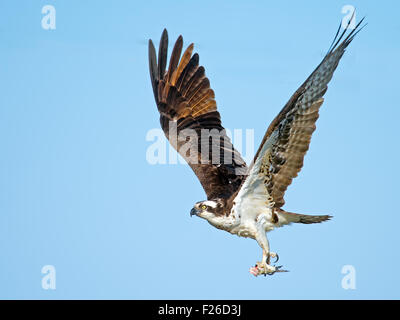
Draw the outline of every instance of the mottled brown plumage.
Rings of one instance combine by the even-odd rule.
[[[267,165],[264,169],[266,191],[275,208],[280,208],[285,204],[284,195],[286,190],[301,169],[303,165],[304,156],[309,148],[312,134],[316,128],[315,123],[319,116],[319,109],[324,101],[323,96],[327,90],[327,86],[345,50],[355,36],[361,29],[357,29],[364,19],[362,19],[355,28],[349,34],[343,42],[338,45],[345,32],[337,39],[339,30],[328,53],[320,64],[292,96],[278,115],[269,126],[251,165],[250,170],[255,161],[260,157],[264,157],[264,161]],[[278,137],[269,153],[261,154],[264,145],[276,130],[278,133]]]
[[[238,152],[234,149],[230,140],[224,131],[216,104],[214,92],[210,87],[209,79],[205,75],[205,68],[199,65],[199,57],[197,53],[192,56],[193,44],[188,46],[180,59],[183,40],[179,35],[172,52],[167,72],[166,67],[168,45],[168,31],[164,30],[160,42],[158,64],[154,46],[150,39],[149,44],[149,57],[150,75],[154,94],[160,115],[161,126],[165,134],[173,146],[189,164],[199,179],[209,199],[220,198],[228,198],[235,193],[246,176],[247,168],[245,163]],[[174,141],[174,132],[170,132],[171,127],[176,129],[176,135],[186,136],[184,130],[190,129],[197,133],[197,137],[192,140]],[[214,140],[201,135],[201,131],[205,129],[220,133]],[[223,157],[229,154],[230,161],[225,161]],[[196,150],[195,154],[190,154],[187,150]],[[219,158],[213,160],[213,156],[218,155],[219,149]]]

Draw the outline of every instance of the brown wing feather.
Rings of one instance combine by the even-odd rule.
[[[266,190],[275,208],[280,208],[285,204],[284,195],[286,190],[303,166],[304,157],[309,147],[312,134],[316,128],[315,124],[319,114],[319,109],[323,102],[323,96],[327,89],[327,85],[331,79],[336,68],[347,47],[355,36],[361,29],[355,31],[363,21],[362,19],[354,30],[350,33],[342,43],[338,45],[346,30],[342,34],[336,42],[338,32],[334,40],[334,44],[321,63],[293,95],[275,119],[271,123],[255,156],[253,163],[260,157],[264,157],[263,162],[269,165],[261,167],[266,178],[264,179]],[[270,139],[274,139],[271,148],[266,151],[263,147]]]
[[[150,76],[156,101],[160,116],[161,127],[172,145],[189,164],[199,179],[209,199],[218,198],[228,198],[237,191],[245,177],[247,170],[245,163],[238,152],[234,149],[230,140],[226,134],[222,125],[220,115],[217,109],[214,92],[210,87],[209,79],[205,75],[205,68],[199,65],[199,57],[197,53],[192,56],[193,44],[188,46],[180,59],[183,41],[179,35],[172,52],[167,73],[166,68],[168,41],[168,35],[165,29],[161,38],[157,65],[154,45],[149,40],[149,54]],[[202,132],[206,129],[218,132],[217,139],[213,139],[208,136],[202,136]],[[183,140],[178,137],[189,129],[196,134],[194,139],[189,135]],[[174,135],[170,130],[175,130],[178,139],[173,139]]]

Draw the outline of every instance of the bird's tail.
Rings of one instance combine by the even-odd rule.
[[[277,212],[279,218],[279,222],[282,224],[295,223],[301,223],[306,224],[319,223],[329,220],[333,217],[329,215],[310,215],[302,214],[287,212],[283,210],[279,210],[279,212]]]

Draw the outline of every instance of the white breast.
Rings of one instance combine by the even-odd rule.
[[[260,155],[252,167],[250,172],[238,194],[234,200],[234,204],[232,208],[232,213],[235,217],[240,222],[234,230],[237,234],[241,233],[251,237],[261,228],[266,231],[270,231],[275,227],[272,222],[272,214],[273,202],[264,184],[265,176],[260,170],[262,166],[269,165],[268,163],[262,163],[268,160],[267,155],[276,139],[278,133],[274,132],[268,140],[264,144],[260,153]]]
[[[265,196],[260,198],[260,194],[255,190],[256,192],[250,194],[245,198],[240,199],[236,199],[235,203],[232,208],[232,213],[239,222],[230,232],[238,235],[244,237],[248,237],[255,238],[256,233],[262,230],[268,231],[272,230],[275,226],[271,223],[272,217],[272,210],[267,206],[265,200]]]

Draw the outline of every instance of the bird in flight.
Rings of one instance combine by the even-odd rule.
[[[242,237],[248,237],[256,240],[262,250],[262,259],[248,270],[255,276],[272,274],[287,271],[275,265],[279,258],[277,254],[271,251],[266,233],[276,228],[292,223],[313,224],[328,220],[332,217],[328,215],[313,215],[293,213],[283,210],[285,191],[302,168],[304,156],[307,152],[327,87],[338,64],[346,49],[355,36],[363,27],[359,28],[364,18],[347,34],[352,18],[341,33],[340,26],[328,51],[322,61],[307,79],[292,96],[269,126],[251,164],[247,166],[241,156],[234,148],[222,125],[220,114],[217,110],[214,92],[211,88],[203,66],[199,66],[199,55],[193,52],[194,44],[190,44],[182,55],[183,39],[180,35],[173,48],[167,69],[168,34],[165,28],[162,34],[157,57],[153,42],[149,39],[149,62],[150,76],[155,99],[160,116],[161,127],[171,144],[187,162],[198,178],[207,196],[207,200],[195,203],[189,214],[205,219],[214,227]],[[271,259],[276,259],[272,264]]]

